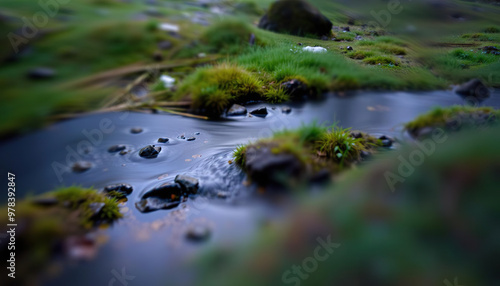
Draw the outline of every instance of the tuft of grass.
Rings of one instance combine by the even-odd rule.
[[[492,41],[493,39],[490,35],[486,35],[482,33],[473,33],[471,34],[463,34],[461,37],[465,39],[470,39],[478,41]]]
[[[500,33],[500,28],[493,26],[489,26],[491,27],[487,27],[484,31],[484,33]]]
[[[183,98],[188,98],[192,99],[192,108],[200,113],[215,117],[219,116],[231,103],[244,103],[261,99],[263,94],[262,88],[263,84],[255,75],[242,68],[235,65],[223,63],[215,66],[205,67],[198,69],[191,75],[184,80],[181,84],[175,95],[176,99]]]
[[[251,45],[249,43],[252,33],[255,37],[255,44],[261,46],[265,43],[258,38],[257,37],[253,27],[247,23],[240,20],[232,19],[225,19],[213,25],[207,30],[204,33],[201,37],[201,41],[208,46],[208,51],[213,53],[226,54],[234,54],[241,53]]]
[[[377,44],[378,48],[383,52],[396,55],[406,55],[406,53],[407,53],[405,48],[392,44]]]
[[[347,53],[347,56],[353,59],[360,60],[365,59],[365,58],[374,56],[374,53],[371,51],[365,51],[358,50],[354,51],[351,51]]]
[[[326,132],[322,135],[321,139],[317,141],[317,149],[321,152],[325,154],[328,158],[336,160],[340,163],[340,167],[342,168],[345,160],[351,162],[359,159],[362,150],[363,151],[367,149],[363,144],[364,138],[353,138],[350,133],[350,128],[342,128],[335,125],[330,132]]]
[[[235,158],[235,161],[238,165],[243,166],[245,165],[245,154],[247,147],[248,146],[243,145],[239,145],[233,153],[233,157]]]
[[[362,61],[364,62],[371,65],[379,65],[377,64],[386,65],[392,65],[397,66],[399,65],[399,61],[392,57],[386,56],[374,56],[366,58]]]
[[[285,102],[290,100],[290,96],[286,93],[284,89],[280,87],[276,88],[271,87],[264,93],[264,97],[267,102],[274,103],[278,103]]]

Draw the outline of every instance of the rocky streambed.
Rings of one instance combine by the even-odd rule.
[[[209,121],[164,114],[149,114],[130,112],[98,114],[59,123],[37,132],[2,143],[0,147],[4,160],[2,171],[16,173],[17,195],[19,199],[29,194],[40,194],[61,186],[81,185],[108,192],[119,191],[128,197],[119,206],[125,217],[109,228],[100,230],[88,235],[88,244],[78,244],[70,256],[76,259],[93,259],[92,263],[79,263],[68,267],[64,261],[57,262],[54,267],[61,272],[48,282],[74,285],[107,284],[123,271],[140,284],[149,284],[166,279],[174,284],[192,282],[192,276],[184,266],[211,247],[234,245],[250,237],[270,220],[279,220],[280,213],[272,202],[260,199],[258,188],[249,182],[240,167],[234,163],[233,153],[237,146],[270,136],[276,131],[297,128],[306,123],[331,124],[337,122],[341,126],[363,131],[375,136],[385,135],[400,140],[409,140],[402,125],[435,106],[449,106],[464,103],[464,99],[449,91],[429,92],[358,92],[350,94],[328,94],[321,100],[283,105],[259,104],[245,106],[249,112],[266,107],[267,114],[230,116],[216,121]],[[480,105],[500,107],[500,92],[495,92]],[[155,195],[168,189],[170,197]]]

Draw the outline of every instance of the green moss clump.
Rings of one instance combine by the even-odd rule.
[[[391,57],[385,56],[374,56],[366,58],[362,61],[364,62],[371,65],[376,65],[380,64],[385,65],[393,65],[397,66],[399,65],[399,61]]]
[[[362,133],[360,138],[355,138],[351,132],[350,128],[341,128],[335,125],[329,128],[314,123],[294,130],[285,130],[275,133],[272,138],[267,139],[263,139],[255,143],[244,146],[239,146],[233,154],[236,163],[244,168],[245,166],[246,152],[250,146],[258,149],[265,147],[270,147],[273,154],[278,154],[285,153],[294,155],[302,164],[308,166],[308,170],[318,171],[322,169],[327,169],[334,173],[343,169],[345,165],[351,165],[360,161],[362,152],[365,151],[369,153],[375,152],[375,147],[380,146],[379,140],[366,134]]]
[[[486,33],[500,33],[500,28],[493,26],[489,27],[488,27],[483,31]]]
[[[290,100],[290,96],[286,93],[284,89],[280,87],[276,88],[271,87],[264,93],[264,97],[267,102],[274,103],[278,103],[285,102]]]
[[[414,120],[405,124],[405,129],[414,134],[419,130],[426,127],[437,128],[452,129],[459,129],[463,127],[477,126],[487,124],[497,123],[500,116],[500,111],[490,107],[481,107],[457,106],[459,105],[446,108],[438,107],[425,114],[419,116]],[[447,124],[452,125],[448,128],[447,128]]]
[[[348,57],[353,58],[351,59],[361,60],[374,55],[374,53],[370,51],[364,51],[358,50],[356,51],[351,51],[347,53]]]
[[[66,188],[62,188],[36,197],[16,201],[16,224],[24,226],[16,231],[16,246],[21,246],[16,251],[16,258],[24,263],[18,264],[18,273],[31,273],[31,275],[21,275],[19,283],[23,285],[36,285],[28,282],[38,281],[38,274],[49,268],[53,257],[61,255],[62,249],[53,247],[64,244],[68,238],[76,239],[83,237],[100,225],[112,223],[122,217],[117,201],[94,189],[88,189],[74,186]],[[0,222],[3,227],[7,224],[8,216],[2,216]],[[7,248],[0,249],[0,254],[6,254]],[[7,214],[7,205],[0,210]],[[103,204],[100,210],[95,206]]]
[[[396,55],[406,55],[406,49],[402,47],[391,44],[378,44],[378,48],[383,52]]]
[[[201,37],[201,41],[208,46],[209,52],[224,54],[236,54],[242,52],[250,46],[249,42],[252,34],[256,35],[254,28],[247,23],[240,20],[228,19],[219,22],[211,26]],[[255,44],[259,46],[265,45],[265,43],[256,37],[255,40]]]
[[[200,68],[193,74],[184,80],[176,93],[176,98],[188,98],[192,100],[192,107],[196,112],[214,117],[218,117],[231,103],[244,103],[250,101],[262,99],[263,90],[262,89],[263,84],[256,76],[242,68],[231,64],[222,64],[215,66]]]

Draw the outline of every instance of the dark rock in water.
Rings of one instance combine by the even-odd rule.
[[[58,204],[59,202],[56,198],[52,197],[48,197],[46,198],[40,198],[33,200],[33,202],[32,203],[39,206],[53,206]]]
[[[195,178],[184,175],[177,175],[175,178],[175,182],[181,186],[186,193],[195,194],[197,193],[199,186],[199,180]]]
[[[147,192],[143,195],[140,201],[136,203],[137,209],[142,212],[149,212],[162,209],[170,209],[176,207],[180,204],[183,190],[181,186],[177,183],[168,183]]]
[[[144,158],[149,158],[147,159],[155,158],[158,156],[161,151],[161,147],[156,147],[153,145],[148,145],[140,150],[139,155],[140,156]]]
[[[288,114],[291,113],[292,109],[292,108],[288,106],[284,106],[283,108],[282,106],[282,113]]]
[[[186,138],[184,134],[181,135],[177,137],[178,139],[185,140]]]
[[[119,153],[119,154],[123,156],[124,155],[128,154],[130,151],[126,150],[124,150]]]
[[[191,241],[196,242],[201,242],[205,241],[209,238],[211,234],[211,230],[208,226],[200,225],[193,225],[188,227],[186,234],[186,238]]]
[[[261,107],[259,108],[254,110],[249,113],[253,115],[255,116],[262,117],[266,117],[268,113],[266,107]]]
[[[387,147],[387,148],[392,146],[393,142],[391,140],[387,139],[382,139],[384,140],[381,140],[382,147]]]
[[[93,217],[97,217],[101,212],[105,205],[105,203],[101,202],[102,203],[94,202],[89,204],[89,208],[92,214],[91,216]]]
[[[138,202],[136,202],[136,208],[140,211],[144,213],[150,212],[163,209],[171,209],[176,207],[180,205],[180,201],[171,201],[171,202],[157,198],[153,197],[143,199]]]
[[[229,109],[227,112],[227,116],[235,116],[246,115],[247,113],[247,109],[243,106],[237,104],[233,104]]]
[[[346,48],[348,51],[352,51],[354,49],[350,46],[346,46],[348,47]]]
[[[158,138],[157,142],[160,143],[167,143],[169,142],[169,138],[163,137],[162,138]]]
[[[143,129],[139,127],[135,127],[133,128],[129,131],[133,134],[138,134],[143,132]]]
[[[198,132],[193,133],[196,135],[200,135],[202,133]]]
[[[193,141],[197,139],[194,137],[190,137],[185,140],[189,141]]]
[[[260,185],[282,187],[292,178],[299,178],[304,172],[304,168],[300,160],[290,153],[280,153],[276,154],[271,151],[272,147],[268,146],[260,146],[260,148],[249,146],[246,152],[245,158],[245,168],[250,178]]]
[[[309,182],[312,184],[323,184],[331,181],[331,172],[327,169],[321,169],[321,170],[315,173],[309,178]]]
[[[294,79],[289,81],[281,83],[281,86],[284,90],[286,94],[291,95],[289,96],[293,99],[300,99],[309,95],[309,89],[307,85],[301,81],[299,80]]]
[[[121,184],[116,184],[107,186],[104,188],[104,192],[108,193],[113,192],[117,192],[122,194],[126,196],[131,194],[133,190],[133,188],[131,185],[123,183],[119,183]]]
[[[49,68],[41,67],[30,70],[27,75],[29,77],[28,78],[36,80],[47,79],[53,78],[55,75],[56,74],[54,70]]]
[[[332,24],[329,19],[322,14],[319,10],[307,2],[302,0],[278,0],[272,4],[269,10],[261,19],[258,26],[260,28],[276,32],[284,33],[302,36],[307,35],[327,36],[331,34]]]
[[[471,97],[475,99],[482,100],[487,99],[490,95],[490,90],[483,84],[481,80],[477,79],[473,79],[463,84],[456,89],[456,93],[462,96],[467,97]]]
[[[90,162],[86,161],[80,161],[75,163],[74,163],[72,167],[73,172],[80,173],[84,172],[88,170],[92,167],[92,164]]]
[[[168,50],[172,48],[173,46],[172,42],[168,41],[162,41],[157,44],[158,49],[163,50]]]
[[[108,152],[113,153],[119,152],[125,150],[126,148],[126,146],[124,145],[114,145],[108,148]]]

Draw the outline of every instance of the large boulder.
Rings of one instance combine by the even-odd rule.
[[[456,93],[462,96],[472,100],[477,100],[480,102],[490,96],[490,91],[488,88],[481,80],[477,79],[473,79],[461,85],[456,89]]]
[[[300,36],[309,35],[315,35],[319,36],[330,35],[332,27],[333,26],[330,20],[323,15],[319,10],[307,2],[302,0],[279,0],[272,4],[268,12],[261,19],[259,23],[259,28],[281,33],[287,33]]]

